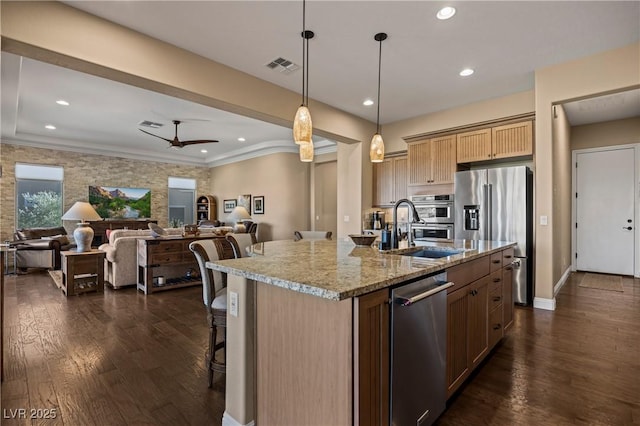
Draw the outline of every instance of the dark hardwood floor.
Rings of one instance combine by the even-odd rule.
[[[2,385],[2,425],[11,425],[220,425],[224,406],[224,379],[217,376],[213,389],[208,389],[203,359],[207,341],[207,329],[199,288],[182,289],[145,296],[130,289],[65,298],[46,273],[33,273],[16,277],[6,277],[5,356],[5,381]],[[572,275],[557,297],[557,310],[553,312],[523,308],[517,308],[513,328],[480,369],[451,401],[437,425],[640,425],[640,280],[624,279],[624,293],[577,287],[583,274]],[[20,408],[31,410],[56,409],[55,420],[9,418]]]

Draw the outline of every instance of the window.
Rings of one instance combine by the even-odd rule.
[[[64,171],[62,167],[36,165],[17,163],[15,171],[16,177],[16,228],[49,227],[62,226],[63,202],[63,179]]]
[[[168,197],[169,227],[178,227],[187,224],[193,224],[195,221],[195,199],[196,179],[169,177],[168,182]]]

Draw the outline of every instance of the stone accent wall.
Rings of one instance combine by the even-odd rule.
[[[197,182],[196,196],[203,194],[210,194],[210,168],[121,158],[31,147],[1,143],[0,148],[0,163],[2,167],[2,175],[0,179],[0,241],[12,240],[15,227],[16,208],[15,199],[15,163],[23,163],[64,166],[63,201],[63,212],[71,207],[75,201],[88,201],[88,186],[93,185],[151,188],[152,219],[157,219],[160,226],[168,226],[168,177],[194,178]],[[74,227],[71,223],[65,222],[68,232],[72,232]]]

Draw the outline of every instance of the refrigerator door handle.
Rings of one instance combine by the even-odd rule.
[[[486,240],[493,240],[493,229],[492,231],[493,220],[492,205],[493,207],[492,197],[493,191],[492,184],[488,184],[487,207],[487,221],[488,223]]]
[[[485,240],[489,240],[491,235],[491,184],[483,184],[483,203],[482,207],[483,221],[483,227],[484,229],[483,234],[481,237]]]

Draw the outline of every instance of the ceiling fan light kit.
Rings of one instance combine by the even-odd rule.
[[[378,33],[374,36],[374,40],[379,42],[378,84],[377,107],[376,132],[372,138],[370,145],[370,161],[373,163],[378,163],[383,161],[385,148],[383,139],[381,135],[379,122],[380,112],[380,98],[381,76],[381,58],[382,42],[387,39],[387,33]]]
[[[175,135],[173,139],[168,139],[154,134],[146,131],[142,129],[138,129],[144,133],[156,137],[165,141],[169,142],[171,148],[182,148],[186,146],[191,145],[207,143],[217,143],[217,140],[194,140],[180,141],[178,137],[178,125],[182,122],[178,120],[172,120],[175,127]]]

